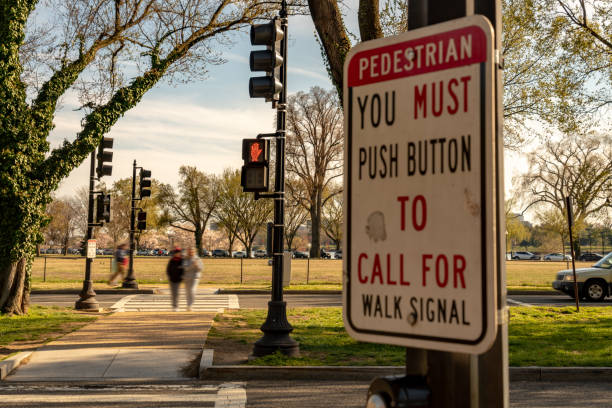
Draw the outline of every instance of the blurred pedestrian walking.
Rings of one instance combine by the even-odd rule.
[[[179,301],[179,291],[181,282],[183,278],[183,271],[184,273],[182,262],[183,262],[181,249],[177,247],[172,251],[172,257],[169,262],[167,266],[167,275],[169,280],[171,292],[173,310],[176,312],[179,311],[178,305]]]
[[[128,248],[127,244],[123,243],[117,247],[114,255],[112,272],[109,280],[108,284],[112,286],[116,284],[117,277],[119,280],[123,280],[126,274],[128,264],[129,260],[128,255]]]
[[[197,254],[195,248],[191,247],[187,249],[185,258],[183,260],[183,279],[185,283],[186,296],[187,300],[187,311],[191,311],[195,299],[195,295],[203,267],[203,263]]]

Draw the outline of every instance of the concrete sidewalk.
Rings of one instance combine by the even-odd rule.
[[[147,380],[159,379],[170,380],[179,380],[187,378],[183,371],[197,359],[197,364],[215,313],[162,312],[152,313],[138,313],[126,312],[101,317],[97,321],[46,345],[33,353],[28,362],[17,369],[6,381],[83,381],[116,379]]]

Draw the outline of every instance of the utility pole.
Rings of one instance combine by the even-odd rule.
[[[151,196],[151,171],[143,169],[142,167],[137,167],[137,163],[134,159],[133,166],[130,220],[130,247],[128,273],[122,285],[125,288],[131,288],[138,289],[138,284],[134,275],[133,263],[134,259],[134,254],[136,250],[135,241],[135,236],[136,232],[141,232],[146,229],[146,212],[142,208],[136,207],[136,202],[141,201],[145,198]],[[138,197],[136,195],[136,170],[140,169],[139,183],[140,187]],[[136,215],[136,210],[140,211]]]
[[[249,88],[251,97],[263,97],[272,102],[272,107],[277,109],[277,124],[275,133],[258,135],[256,139],[243,140],[243,158],[245,162],[242,171],[242,184],[244,191],[255,191],[255,199],[270,198],[274,200],[274,212],[272,250],[273,266],[271,300],[268,304],[268,312],[266,320],[260,328],[264,334],[255,344],[253,350],[253,356],[264,356],[279,351],[286,355],[294,356],[299,354],[299,344],[289,336],[293,329],[286,317],[286,303],[283,299],[284,246],[285,152],[287,96],[287,42],[288,38],[287,3],[283,0],[279,16],[267,24],[253,25],[251,29],[251,45],[266,45],[268,50],[252,51],[250,57],[250,66],[252,71],[266,71],[267,76],[250,78]],[[268,176],[267,167],[269,161],[266,153],[267,139],[274,139],[276,146],[274,191],[269,194],[267,180]]]
[[[93,288],[93,283],[91,277],[91,270],[93,259],[86,253],[86,267],[82,290],[80,293],[80,297],[75,304],[75,308],[79,310],[96,310],[100,307],[96,298],[96,294]],[[85,240],[87,244],[92,239],[93,233],[94,204],[95,164],[95,152],[91,152],[91,158],[89,184],[87,230]]]
[[[85,275],[82,289],[79,300],[75,304],[75,308],[79,310],[97,310],[99,305],[95,297],[91,275],[92,264],[95,257],[95,241],[92,240],[93,236],[93,228],[96,226],[102,226],[105,221],[109,223],[111,218],[110,209],[110,195],[106,195],[103,191],[94,191],[96,179],[106,176],[112,175],[112,163],[113,152],[105,149],[112,149],[113,145],[113,139],[109,137],[103,137],[98,147],[97,156],[94,150],[91,154],[91,158],[89,182],[88,207],[88,217],[87,221],[86,244],[88,248],[86,255],[86,264]],[[94,221],[94,205],[96,205],[96,213]],[[97,200],[93,199],[97,195]]]
[[[482,355],[475,355],[407,348],[406,357],[406,374],[426,376],[431,390],[432,403],[431,407],[441,408],[460,407],[509,407],[508,338],[508,311],[506,301],[505,243],[504,228],[505,223],[503,207],[504,199],[503,160],[503,100],[501,48],[501,2],[497,0],[468,0],[461,2],[446,0],[409,0],[408,5],[409,9],[408,24],[410,30],[474,14],[485,15],[494,27],[494,48],[498,66],[495,72],[495,145],[497,217],[496,221],[497,241],[497,286],[496,290],[498,322],[497,336],[491,349]],[[462,395],[471,398],[457,398]]]
[[[135,159],[133,162],[133,171],[132,182],[131,199],[130,222],[129,238],[130,242],[129,263],[127,276],[125,278],[122,284],[122,287],[127,288],[131,288],[138,289],[138,284],[134,276],[133,264],[135,248],[135,214],[136,206],[135,208],[136,200],[136,167],[137,163]]]

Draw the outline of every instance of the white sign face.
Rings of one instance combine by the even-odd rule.
[[[490,347],[496,336],[495,249],[495,189],[493,53],[493,28],[483,16],[472,16],[391,37],[359,44],[348,54],[344,68],[345,164],[344,320],[347,331],[357,340],[455,352],[482,353]]]
[[[87,241],[87,256],[85,257],[93,259],[96,257],[96,240],[92,239]]]

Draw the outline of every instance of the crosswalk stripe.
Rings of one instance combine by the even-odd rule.
[[[171,295],[161,294],[154,294],[152,295],[144,294],[142,295],[135,295],[127,296],[114,304],[110,309],[119,312],[136,312],[159,311],[172,311],[171,299]],[[237,295],[210,295],[197,295],[192,306],[192,311],[199,311],[221,313],[226,309],[231,308],[239,308],[239,303]],[[186,309],[186,300],[184,295],[179,297],[179,309]]]

